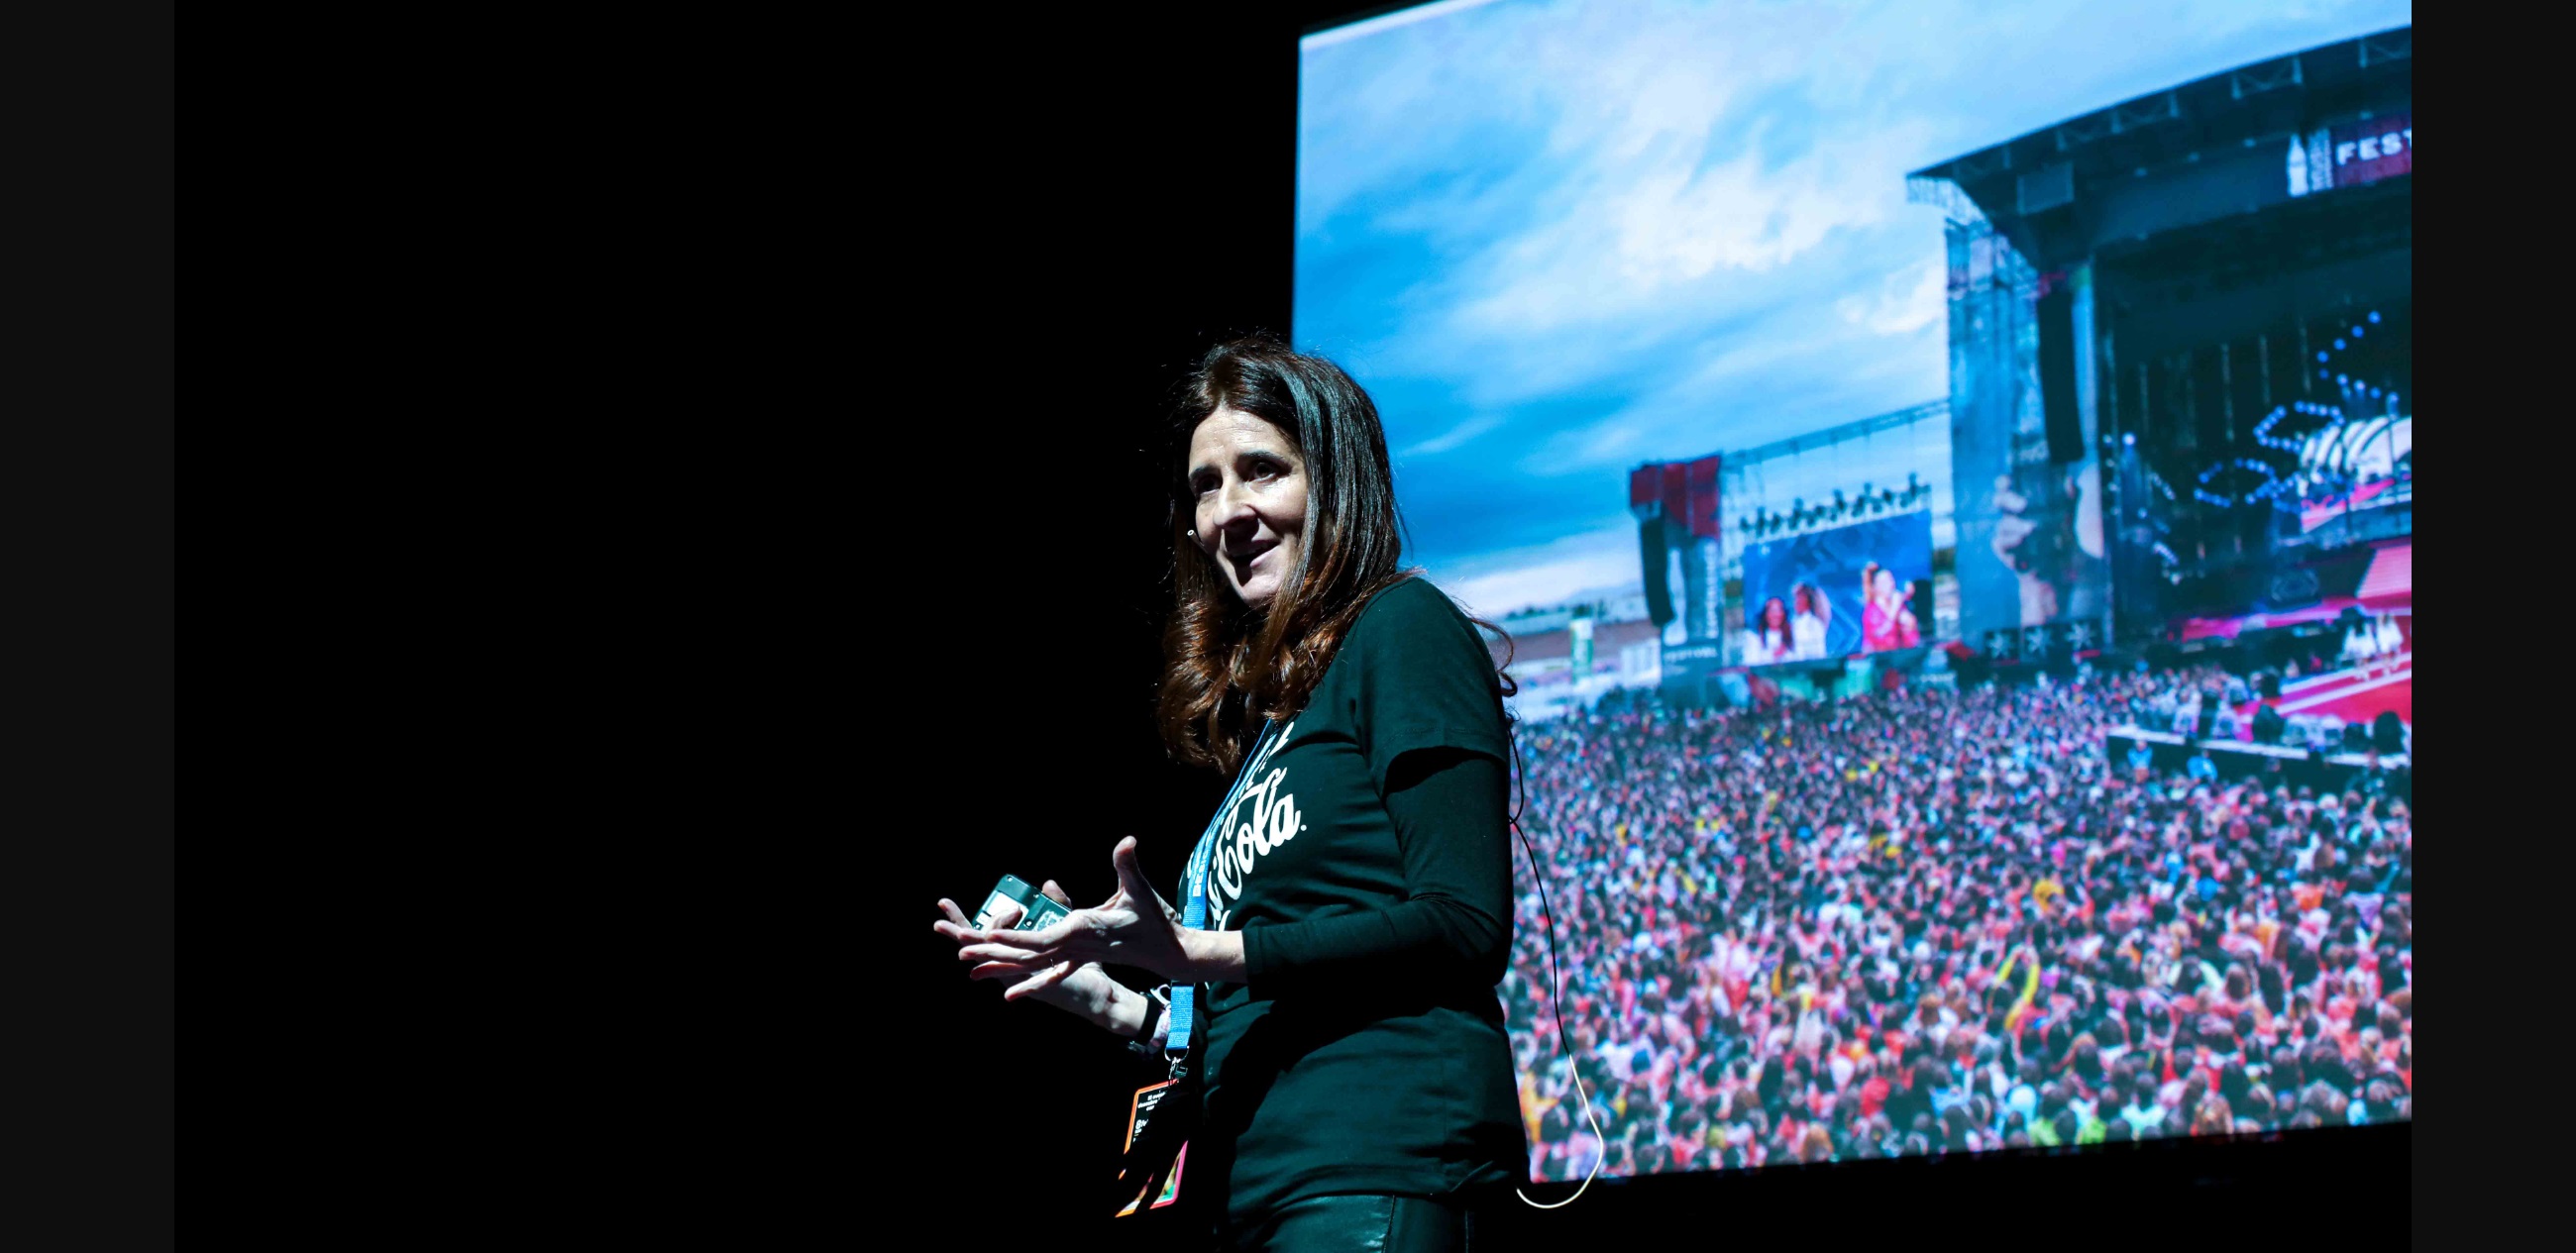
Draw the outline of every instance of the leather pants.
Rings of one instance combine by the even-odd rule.
[[[1231,1232],[1221,1247],[1235,1253],[1464,1253],[1469,1248],[1470,1216],[1464,1207],[1422,1197],[1354,1194],[1316,1197],[1294,1202],[1268,1214],[1255,1226]]]

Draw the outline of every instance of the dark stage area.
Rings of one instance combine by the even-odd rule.
[[[216,835],[217,924],[252,937],[217,973],[218,1123],[218,1197],[317,1243],[1211,1251],[1231,1199],[1237,1232],[1308,1221],[1298,1253],[1403,1212],[1445,1241],[1469,1207],[1476,1251],[2374,1249],[2414,1243],[2414,822],[2514,873],[2554,839],[2525,771],[2500,772],[2502,822],[2475,823],[2457,783],[2415,793],[2415,734],[2413,16],[2408,0],[1857,5],[1834,0],[1249,0],[410,21],[263,82],[297,124],[223,248],[218,327],[243,331],[212,421],[217,500],[269,524],[218,552],[228,687]],[[28,295],[19,371],[67,380],[16,408],[100,448],[28,446],[19,607],[75,647],[21,649],[20,675],[66,692],[21,708],[21,843],[83,851],[97,870],[30,864],[19,998],[21,1117],[10,1248],[169,1248],[175,1181],[175,37],[167,17],[112,11],[94,72],[48,31],[20,41],[74,89],[38,84],[27,202],[20,266],[67,271]],[[2451,921],[2449,979],[2492,953],[2489,1044],[2495,1077],[2546,1088],[2547,942],[2479,943]],[[1205,1086],[1176,1203],[1116,1218],[1133,1097],[1169,1074],[1168,1046]],[[1053,879],[1078,910],[1153,886],[1178,909],[1093,914],[1042,954],[944,918]],[[1071,1013],[970,978],[961,945],[1000,964],[1139,957]],[[2433,1248],[2539,1245],[2507,1206],[2434,1192]],[[2554,898],[2452,873],[2443,918],[2549,918]],[[2426,1161],[2545,1168],[2551,1152],[2510,1140]],[[2455,1123],[2472,1032],[2455,988],[2445,1037]]]
[[[847,352],[900,359],[906,392],[861,404],[859,427],[970,450],[958,458],[887,455],[858,471],[865,518],[855,575],[870,595],[854,686],[874,715],[855,784],[869,794],[861,864],[892,847],[896,861],[858,886],[887,916],[863,981],[895,976],[856,1029],[858,1106],[869,1129],[847,1171],[861,1241],[1032,1242],[1060,1248],[1203,1249],[1205,1220],[1185,1179],[1180,1206],[1115,1220],[1109,1198],[1129,1095],[1161,1069],[1062,1012],[1000,1002],[1000,984],[971,982],[931,923],[943,894],[971,911],[999,875],[1060,880],[1080,907],[1111,892],[1111,846],[1133,834],[1152,880],[1173,883],[1226,780],[1168,763],[1152,726],[1169,560],[1161,428],[1177,383],[1209,345],[1253,330],[1289,334],[1296,277],[1300,31],[1371,12],[1339,5],[1210,5],[1182,17],[1098,8],[1029,10],[1002,20],[908,19],[906,42],[956,110],[872,136],[899,173],[869,195],[902,199],[903,236],[871,236],[860,268],[893,294]],[[2037,1243],[2090,1249],[2274,1241],[2293,1211],[2297,1242],[2384,1247],[2408,1238],[2412,1123],[2356,1127],[1600,1179],[1571,1207],[1539,1212],[1504,1194],[1482,1211],[1478,1249],[1607,1250],[1787,1240],[1994,1249]],[[2176,341],[2225,338],[2193,298],[2222,306],[2252,334],[2296,321],[2228,290],[2167,292],[2168,259],[2143,248],[2103,254],[2104,323]],[[2411,236],[2396,228],[2362,260],[2299,258],[2305,266],[2411,266]],[[2412,190],[2402,184],[2301,211],[2375,219]],[[2240,231],[2225,237],[2255,271],[2281,264],[2271,242]],[[1561,1201],[1572,1185],[1550,1181],[1531,1195]],[[1558,922],[1595,902],[1557,898]],[[2122,409],[2097,439],[2138,420]]]

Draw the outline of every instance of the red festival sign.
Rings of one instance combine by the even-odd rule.
[[[2410,112],[2332,128],[2332,187],[2353,186],[2411,172],[2413,145]]]

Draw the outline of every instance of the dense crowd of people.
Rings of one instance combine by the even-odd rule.
[[[1562,1052],[1548,994],[1548,931],[1526,863],[1517,871],[1515,956],[1503,985],[1538,1178],[1581,1179],[1604,1151],[1603,1173],[1621,1174],[2348,1125],[2411,1117],[2411,817],[2406,802],[2377,788],[2321,793],[2271,773],[2232,783],[2106,756],[2102,732],[2172,694],[2223,682],[2209,670],[2088,676],[2054,685],[1903,688],[1764,711],[1675,709],[1646,694],[1614,694],[1589,711],[1523,727],[1523,832],[1550,878],[1571,1058]],[[1579,1070],[1606,1137],[1591,1135],[1572,1083]]]

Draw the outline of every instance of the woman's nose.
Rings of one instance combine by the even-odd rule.
[[[1252,506],[1248,492],[1240,487],[1231,487],[1219,493],[1212,525],[1219,532],[1242,529],[1248,525],[1257,524],[1258,514]]]

